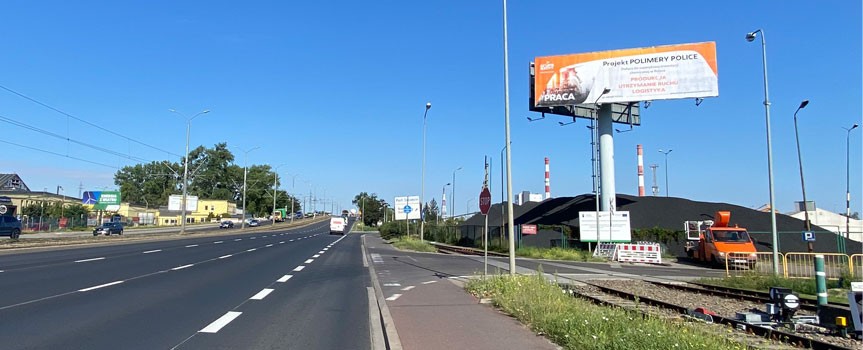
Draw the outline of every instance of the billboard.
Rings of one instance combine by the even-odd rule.
[[[182,195],[169,195],[168,210],[170,211],[181,211],[182,205]],[[186,211],[197,211],[198,203],[198,197],[194,196],[186,195]]]
[[[630,217],[628,211],[615,211],[610,218],[609,211],[603,211],[599,212],[599,232],[597,232],[597,216],[595,211],[583,211],[579,213],[579,218],[580,242],[631,242],[631,236]]]
[[[419,196],[404,196],[402,197],[395,197],[394,203],[395,217],[396,220],[411,220],[420,219],[420,201]]]
[[[596,52],[535,58],[535,82],[534,103],[535,107],[569,106],[585,103],[595,103],[624,102],[668,99],[718,97],[718,77],[715,42],[694,43]],[[602,96],[605,88],[611,90]]]
[[[117,191],[85,191],[82,195],[82,204],[88,206],[92,206],[92,209],[97,210],[117,211],[120,207],[121,197],[121,192]]]

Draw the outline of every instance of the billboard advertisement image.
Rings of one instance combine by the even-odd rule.
[[[182,205],[182,195],[169,195],[168,210],[170,211],[181,211]],[[198,197],[194,196],[186,195],[186,212],[190,211],[193,212],[197,211],[198,203]]]
[[[542,57],[535,57],[535,107],[569,106],[585,103],[593,104],[599,99],[599,103],[644,101],[651,100],[714,97],[718,96],[718,77],[715,42],[696,43],[672,45]],[[602,96],[604,89],[611,90]]]
[[[92,209],[97,210],[103,210],[114,211],[119,210],[121,199],[121,193],[118,191],[85,191],[82,196],[82,205],[92,206]]]

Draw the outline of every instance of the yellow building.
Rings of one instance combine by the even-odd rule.
[[[221,218],[225,218],[225,214],[232,217],[236,212],[236,204],[226,200],[216,200],[198,199],[197,210],[192,212],[187,212],[186,217],[187,224],[191,224],[211,222],[216,222]],[[165,208],[160,208],[156,219],[157,225],[168,226],[180,225],[182,221],[182,210],[172,211]]]

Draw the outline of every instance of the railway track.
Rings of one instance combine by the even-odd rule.
[[[762,301],[767,302],[770,298],[768,292],[748,290],[714,285],[694,282],[687,283],[693,286],[682,285],[674,286],[667,284],[660,284],[666,287],[672,288],[697,290],[719,296],[735,297],[747,300],[756,301]],[[804,310],[817,311],[818,307],[817,301],[809,299],[800,298],[800,308]],[[850,312],[849,308],[847,304],[828,302],[827,307],[844,310]]]
[[[448,245],[446,244],[431,242],[430,244],[434,246],[439,252],[447,254],[452,254],[477,255],[482,256],[484,253],[484,251],[479,249],[465,247]],[[505,254],[492,251],[488,251],[488,256],[508,257],[508,254]]]
[[[644,304],[672,311],[678,314],[692,316],[713,323],[725,325],[763,338],[788,344],[792,346],[818,350],[837,349],[858,349],[854,347],[847,347],[831,342],[815,339],[799,334],[771,328],[753,325],[730,318],[717,315],[707,315],[698,313],[686,307],[620,290],[585,281],[579,281],[604,293],[630,302],[629,304],[622,304],[611,299],[578,291],[579,287],[564,284],[560,286],[574,296],[579,297],[600,305],[622,307],[632,309],[632,301],[637,305]],[[754,348],[759,348],[764,345],[756,344],[745,344]],[[647,310],[642,307],[636,309],[643,314],[647,314]]]

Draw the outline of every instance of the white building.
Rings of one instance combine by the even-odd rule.
[[[814,203],[810,201],[807,209],[810,221],[813,225],[819,226],[834,232],[840,233],[842,236],[846,236],[846,216],[815,207]],[[863,243],[863,220],[855,219],[851,218],[848,227],[850,232],[849,239]],[[802,220],[804,220],[806,214],[803,210],[802,202],[796,202],[795,206],[797,210],[786,215]]]
[[[522,205],[528,202],[541,202],[545,199],[543,194],[534,194],[529,191],[523,191],[518,193],[514,199],[515,204]]]

